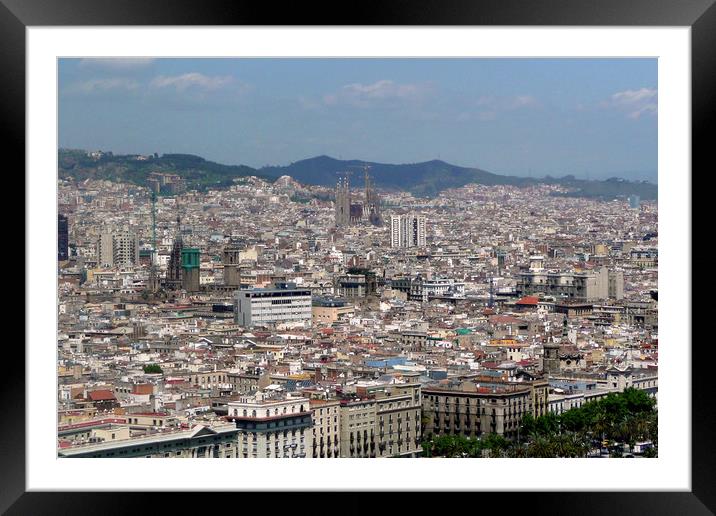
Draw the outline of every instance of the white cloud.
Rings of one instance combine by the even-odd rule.
[[[656,115],[658,111],[658,89],[642,88],[637,90],[627,90],[618,92],[612,95],[609,100],[603,102],[601,106],[609,108],[617,109],[626,113],[629,118],[637,119],[644,115]]]
[[[82,68],[93,68],[117,71],[123,71],[146,68],[152,65],[156,60],[155,58],[139,57],[123,57],[121,58],[85,58],[80,60],[79,65]]]
[[[251,89],[250,85],[239,80],[232,76],[210,76],[195,72],[191,72],[179,75],[173,76],[160,75],[155,77],[148,83],[147,95],[155,101],[168,102],[176,107],[192,109],[200,105],[206,107],[210,106],[219,107],[231,105],[236,102],[240,102],[244,100],[247,94]]]
[[[537,105],[537,101],[533,96],[529,95],[520,95],[512,98],[509,104],[509,108],[514,109],[518,109],[524,107],[534,106]]]
[[[192,109],[199,105],[226,105],[244,98],[246,92],[250,90],[250,86],[231,76],[209,76],[194,72],[173,76],[159,75],[148,81],[139,81],[133,78],[120,77],[93,78],[72,84],[64,90],[63,94],[72,96],[99,97],[116,96],[121,95],[125,97],[129,96],[154,102],[161,101],[166,101],[177,107],[185,106]]]
[[[181,92],[191,89],[202,91],[214,91],[219,90],[235,83],[235,79],[230,76],[208,76],[195,72],[174,76],[158,76],[153,79],[150,84],[150,88],[157,89],[171,88],[177,91]]]
[[[473,116],[468,116],[463,113],[457,120],[464,121],[475,118],[482,121],[488,121],[495,120],[499,113],[527,108],[538,107],[539,103],[536,98],[530,95],[502,96],[486,95],[478,98],[473,104],[478,108]]]
[[[391,80],[384,79],[371,84],[352,83],[344,86],[336,93],[328,94],[323,97],[324,104],[329,105],[346,104],[358,107],[370,107],[376,105],[383,105],[387,102],[420,100],[428,94],[430,88],[424,84],[396,83]]]
[[[530,107],[538,105],[537,99],[530,95],[518,95],[514,96],[505,96],[501,97],[493,96],[483,96],[478,99],[476,103],[478,106],[491,108],[497,110],[513,110],[525,107]]]
[[[102,78],[98,79],[91,79],[71,84],[65,91],[65,93],[72,94],[83,94],[88,95],[115,92],[136,92],[140,86],[138,82],[132,79],[122,78]]]

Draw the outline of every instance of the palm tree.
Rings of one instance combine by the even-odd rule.
[[[531,457],[548,458],[552,458],[558,456],[552,441],[546,437],[538,436],[529,444],[527,451],[527,456]]]

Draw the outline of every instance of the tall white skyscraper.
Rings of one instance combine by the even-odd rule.
[[[426,244],[426,218],[422,215],[409,214],[405,215],[395,215],[391,216],[391,247],[424,247]]]

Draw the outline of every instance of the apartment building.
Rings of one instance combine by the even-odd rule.
[[[524,296],[532,294],[542,294],[562,298],[587,301],[601,299],[623,299],[624,279],[622,271],[612,271],[604,267],[592,271],[578,272],[545,271],[540,268],[521,272],[517,280],[516,290],[517,296]]]
[[[312,431],[312,458],[336,458],[340,457],[340,426],[341,406],[339,400],[328,400],[310,399],[310,406],[313,422]]]
[[[391,384],[368,382],[356,384],[356,397],[341,402],[341,457],[416,457],[420,454],[422,402],[420,384]]]
[[[243,396],[237,401],[229,401],[227,419],[234,422],[238,430],[239,458],[302,458],[311,457],[313,444],[311,409],[308,398],[289,395],[282,388],[272,385],[252,396]]]
[[[394,384],[375,388],[367,388],[366,391],[375,395],[377,416],[377,456],[382,457],[418,457],[422,449],[420,445],[422,434],[421,422],[422,410],[421,388],[419,384]]]
[[[460,434],[469,437],[479,437],[485,434],[495,433],[508,438],[516,438],[524,414],[533,414],[533,392],[529,385],[485,384],[481,384],[470,381],[443,381],[423,387],[423,412],[426,421],[424,429],[424,434]]]
[[[391,247],[395,248],[400,247],[406,248],[411,247],[426,247],[426,219],[424,215],[408,214],[405,215],[395,215],[391,216]]]
[[[377,457],[376,440],[376,420],[377,412],[375,399],[370,399],[355,397],[354,398],[341,400],[340,411],[340,457],[345,458],[362,458]]]
[[[126,267],[139,264],[139,240],[135,233],[128,231],[116,231],[106,230],[101,232],[96,244],[96,252],[98,264],[104,267]]]

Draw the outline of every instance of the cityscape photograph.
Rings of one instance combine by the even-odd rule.
[[[585,458],[658,458],[658,60],[652,58],[59,58],[58,63],[57,235],[57,458]]]

